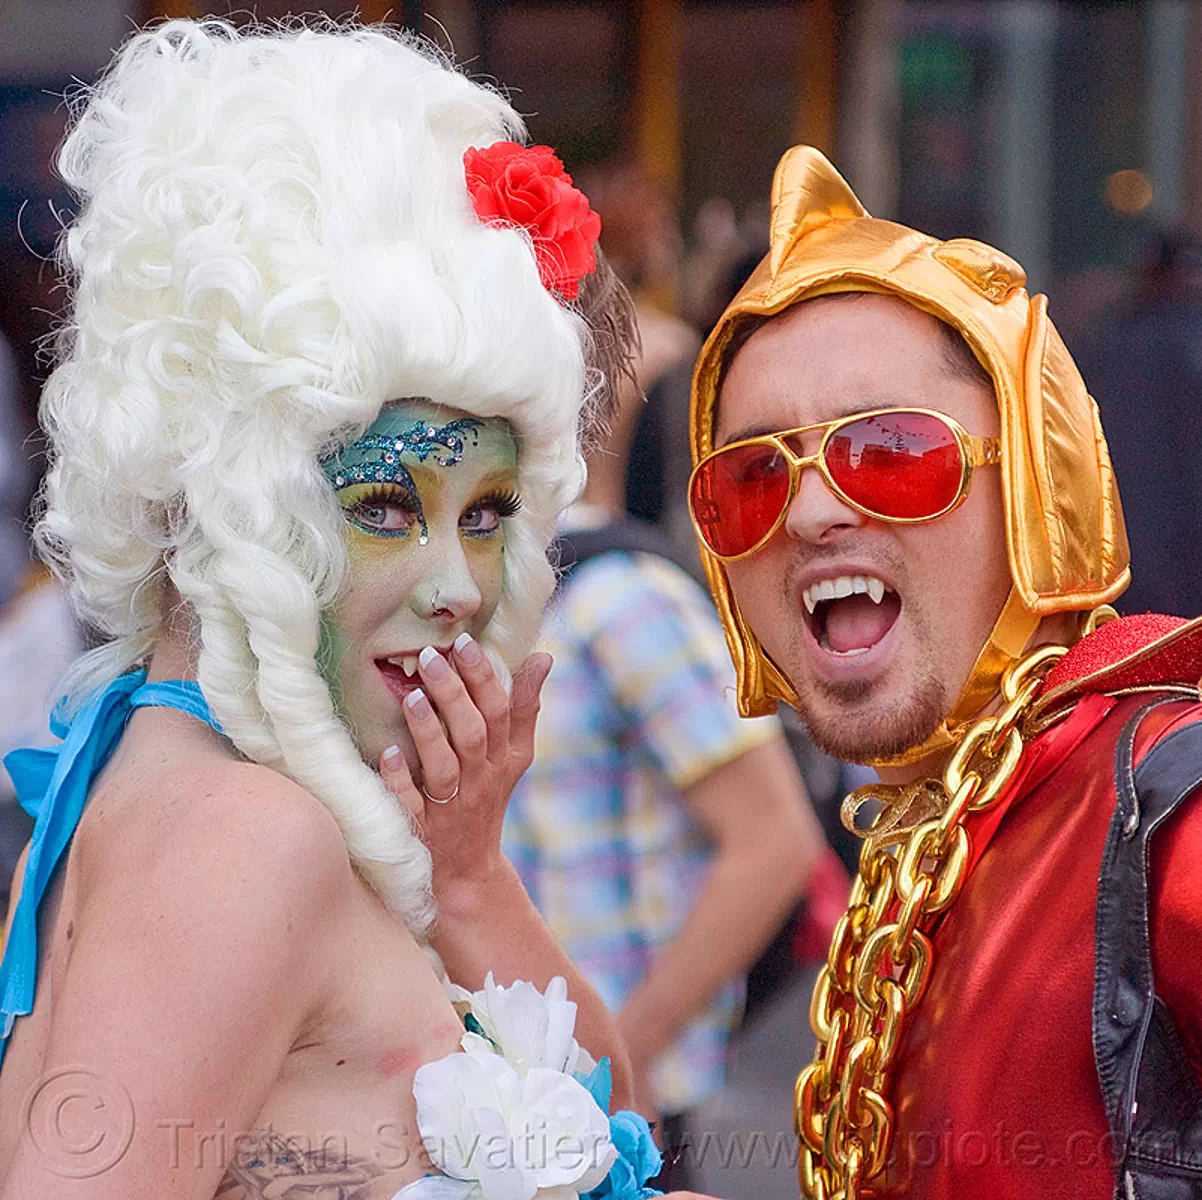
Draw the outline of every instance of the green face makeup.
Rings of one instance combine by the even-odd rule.
[[[480,640],[499,603],[504,585],[505,519],[518,511],[518,448],[510,426],[502,419],[481,419],[427,402],[407,400],[388,405],[362,437],[323,459],[320,465],[336,493],[346,524],[348,576],[336,603],[324,615],[318,665],[365,758],[371,763],[389,744],[408,744],[407,730],[397,698],[411,681],[398,677],[399,666],[429,644],[445,651],[462,631]]]
[[[387,406],[363,436],[320,461],[322,469],[339,494],[346,518],[353,529],[374,538],[409,540],[416,531],[418,546],[427,546],[430,540],[429,504],[459,494],[469,475],[493,478],[516,475],[516,447],[506,422],[460,417],[447,421],[438,407],[415,400]],[[511,485],[474,498],[477,503],[459,521],[461,533],[468,538],[494,538],[501,533],[500,520],[516,512],[521,503]],[[469,463],[444,481],[439,476],[463,465],[466,454]]]

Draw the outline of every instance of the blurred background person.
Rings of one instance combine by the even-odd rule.
[[[1129,300],[1100,325],[1079,356],[1083,376],[1098,403],[1121,492],[1132,554],[1133,582],[1116,606],[1125,613],[1152,611],[1192,618],[1202,612],[1202,271],[1202,238],[1185,228],[1150,232]]]
[[[735,206],[725,196],[710,196],[701,202],[693,219],[691,243],[681,268],[680,311],[696,328],[708,331],[717,322],[722,310],[714,306],[727,289],[727,281],[733,264],[747,252],[747,237],[739,221]],[[756,213],[760,234],[767,228],[767,212]]]
[[[690,1111],[721,1087],[730,1038],[739,1018],[745,973],[794,907],[824,856],[825,843],[777,720],[741,721],[730,693],[734,678],[720,625],[707,594],[680,565],[666,539],[624,515],[625,463],[643,398],[636,384],[627,379],[609,437],[589,455],[590,479],[581,501],[565,515],[561,545],[567,571],[546,620],[541,645],[555,660],[544,693],[533,764],[514,791],[506,821],[504,845],[532,898],[572,958],[617,1014],[634,1066],[637,1092],[646,1112],[659,1114],[669,1165],[666,1183],[685,1186],[688,1162],[671,1163]]]
[[[587,172],[584,183],[603,222],[602,243],[613,267],[634,297],[641,343],[636,379],[642,396],[630,395],[605,449],[591,457],[589,472],[600,493],[615,498],[616,509],[659,528],[676,547],[675,556],[700,578],[700,563],[684,497],[691,464],[687,441],[689,388],[693,363],[702,341],[698,331],[672,311],[680,283],[684,248],[676,202],[665,183],[627,160]]]

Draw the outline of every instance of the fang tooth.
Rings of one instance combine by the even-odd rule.
[[[416,673],[418,660],[415,656],[408,655],[404,656],[389,656],[385,661],[402,670],[404,674],[411,677]]]
[[[813,589],[808,588],[803,591],[803,602],[808,613],[812,615],[815,609],[817,601],[813,593]]]
[[[878,605],[882,603],[885,591],[885,585],[878,579],[870,577],[866,579],[867,591],[874,602]]]

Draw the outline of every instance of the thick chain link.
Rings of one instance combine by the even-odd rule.
[[[814,1061],[799,1074],[795,1090],[795,1128],[799,1141],[799,1174],[802,1196],[810,1200],[858,1200],[887,1164],[895,1117],[886,1096],[906,1020],[923,997],[933,967],[932,920],[951,906],[963,884],[971,852],[965,818],[994,806],[1005,791],[1021,760],[1023,748],[1022,719],[1051,668],[1067,648],[1045,645],[1008,669],[1001,684],[1003,711],[968,724],[939,781],[923,781],[941,795],[941,815],[918,823],[893,845],[865,841],[847,910],[835,928],[826,963],[819,974],[811,1001],[810,1022],[818,1043]]]

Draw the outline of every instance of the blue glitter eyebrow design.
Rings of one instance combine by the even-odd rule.
[[[463,458],[467,437],[476,445],[483,422],[473,418],[459,418],[439,427],[423,422],[414,422],[388,435],[366,434],[335,452],[320,459],[319,465],[334,488],[339,490],[356,484],[399,482],[408,489],[417,508],[417,515],[421,526],[420,545],[428,544],[428,527],[414,480],[400,458],[401,454],[410,454],[423,463],[432,458],[437,465],[448,467],[457,465]]]

